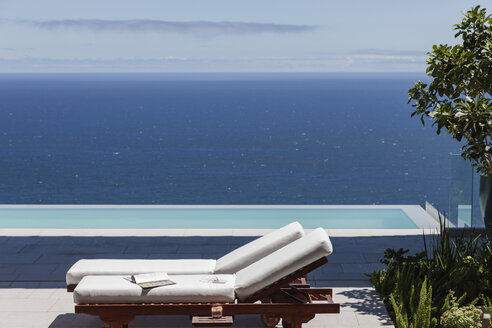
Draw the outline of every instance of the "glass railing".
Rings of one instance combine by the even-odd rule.
[[[450,166],[451,170],[449,188],[449,209],[446,216],[450,223],[456,227],[472,227],[479,228],[484,227],[484,225],[480,210],[479,201],[479,178],[469,161],[464,160],[460,155],[450,155]]]

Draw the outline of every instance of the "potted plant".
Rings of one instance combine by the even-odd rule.
[[[411,115],[420,117],[422,124],[429,118],[437,128],[437,135],[444,131],[462,143],[462,157],[471,161],[473,165],[481,175],[480,196],[485,225],[490,231],[492,223],[492,151],[491,147],[492,119],[492,15],[487,15],[485,10],[478,6],[465,13],[461,23],[454,25],[456,32],[455,37],[461,39],[457,45],[434,45],[427,61],[427,75],[433,79],[429,84],[419,81],[409,90],[409,101],[416,110]]]

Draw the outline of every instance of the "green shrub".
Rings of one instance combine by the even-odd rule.
[[[451,306],[449,293],[452,289],[459,298],[458,304],[468,304],[479,298],[480,303],[486,305],[485,296],[480,299],[480,295],[492,295],[492,255],[490,237],[474,236],[460,236],[452,238],[446,225],[445,221],[441,220],[440,234],[433,236],[424,236],[424,251],[413,255],[408,255],[408,250],[401,249],[397,250],[387,249],[381,262],[387,266],[384,270],[375,270],[370,276],[370,280],[386,306],[390,315],[395,322],[398,328],[412,327],[417,311],[424,311],[424,306],[418,304],[424,299],[416,291],[423,291],[424,281],[429,288],[426,297],[430,297],[430,307],[431,318],[440,318]],[[436,327],[442,327],[441,323],[437,323]],[[419,318],[423,317],[420,313]]]
[[[485,295],[481,295],[480,300],[481,298],[482,303],[482,307],[489,313],[492,314],[492,301],[489,297]]]
[[[450,300],[450,308],[443,313],[441,317],[441,324],[443,328],[482,328],[481,319],[481,310],[476,307],[473,303],[469,304],[470,305],[460,307],[452,290],[448,295],[448,300]]]
[[[403,301],[397,301],[394,293],[390,294],[390,299],[395,315],[396,328],[430,328],[435,327],[437,323],[437,319],[431,317],[432,309],[431,305],[432,297],[432,288],[431,284],[427,289],[427,279],[425,279],[420,289],[419,297],[417,298],[415,294],[415,289],[413,285],[409,295],[409,301],[406,305]],[[402,295],[406,295],[400,292],[399,299],[402,300]],[[407,313],[411,314],[410,321]],[[407,304],[409,307],[409,312],[407,309]]]

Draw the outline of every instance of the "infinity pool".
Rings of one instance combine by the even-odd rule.
[[[400,208],[380,208],[376,206],[364,208],[354,207],[307,206],[303,207],[287,206],[260,206],[216,207],[212,206],[192,207],[114,206],[93,207],[89,206],[67,206],[31,207],[0,208],[0,228],[61,229],[220,229],[268,229],[277,228],[293,221],[298,221],[306,228],[315,228],[320,226],[329,229],[413,229],[427,227],[422,217],[416,219],[412,212],[415,208],[408,206]],[[418,214],[424,211],[418,206],[413,206],[419,208]]]

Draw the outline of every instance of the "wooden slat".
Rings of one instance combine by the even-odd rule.
[[[309,288],[310,286],[310,284],[300,284],[294,283],[292,284],[293,283],[289,284],[289,286],[293,286],[299,288]]]
[[[314,287],[316,288],[298,288],[298,290],[306,293],[310,295],[316,299],[316,298],[320,297],[324,297],[328,296],[332,297],[333,296],[333,292],[332,288],[324,288],[322,287],[318,288]]]
[[[96,315],[100,315],[104,313],[126,313],[134,315],[186,315],[209,316],[211,312],[211,308],[214,304],[140,304],[104,304],[92,305],[75,305],[75,313],[82,313]],[[335,303],[309,303],[305,304],[295,303],[232,303],[230,304],[222,304],[224,316],[240,314],[259,314],[306,313],[339,313],[340,309],[340,305]]]
[[[277,281],[275,284],[270,285],[256,293],[246,299],[246,302],[255,302],[259,300],[267,298],[275,292],[284,287],[288,287],[289,283],[300,278],[304,277],[308,273],[323,265],[327,263],[326,257],[323,257],[318,260]]]
[[[197,327],[216,327],[214,326],[228,327],[232,325],[233,321],[233,317],[231,316],[224,316],[219,318],[215,318],[208,316],[193,316],[192,319],[192,324]]]

